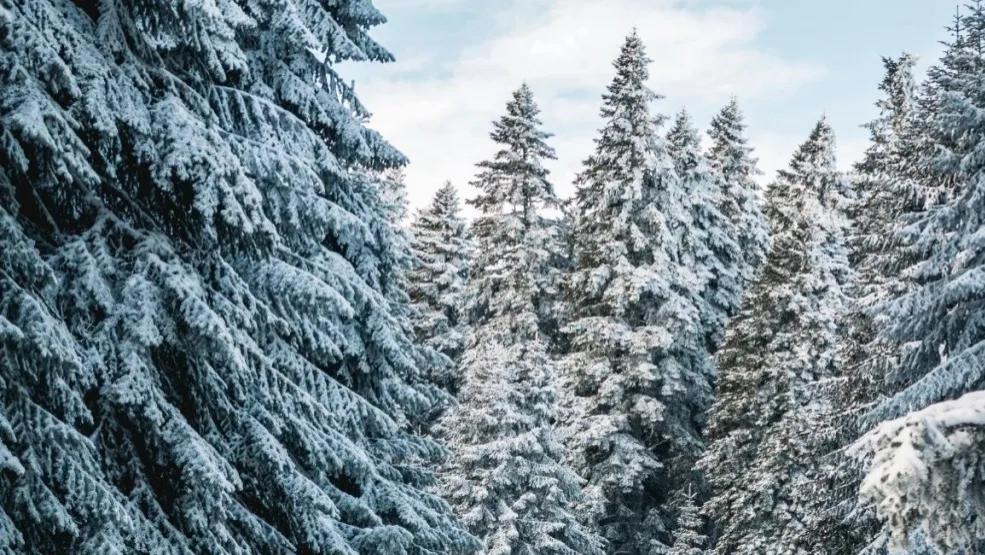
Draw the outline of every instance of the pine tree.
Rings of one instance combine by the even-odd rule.
[[[701,449],[697,422],[702,401],[711,398],[710,369],[700,336],[700,313],[693,300],[695,280],[681,264],[681,235],[691,224],[686,195],[664,141],[658,134],[649,104],[658,97],[646,87],[648,59],[636,32],[628,37],[615,63],[616,75],[603,98],[602,116],[605,122],[596,141],[596,149],[579,176],[573,207],[572,237],[574,261],[567,287],[571,320],[565,327],[569,350],[563,363],[566,432],[575,466],[588,483],[589,498],[585,511],[594,517],[608,539],[612,553],[648,553],[663,546],[670,524],[666,501],[688,473],[690,458]]]
[[[981,453],[985,447],[981,391],[985,386],[985,373],[981,355],[985,339],[982,305],[982,222],[985,169],[980,151],[985,131],[976,114],[985,108],[985,88],[981,82],[985,67],[985,7],[978,1],[957,18],[955,41],[949,45],[940,63],[930,73],[918,111],[921,135],[916,165],[931,202],[925,210],[897,224],[897,238],[904,244],[906,288],[877,307],[878,339],[901,347],[887,393],[864,415],[867,423],[883,421],[856,444],[855,454],[870,464],[861,491],[861,503],[874,505],[884,525],[881,536],[894,548],[910,549],[913,542],[925,541],[941,553],[975,553],[984,549],[982,520],[985,504],[980,496],[983,472]]]
[[[668,149],[675,163],[675,170],[680,179],[690,210],[689,225],[681,231],[679,259],[683,268],[689,272],[687,288],[695,293],[693,302],[699,307],[708,351],[713,351],[719,343],[728,320],[738,309],[746,282],[741,273],[742,258],[733,227],[719,209],[725,204],[724,193],[701,152],[700,138],[686,111],[681,110],[667,136]]]
[[[411,280],[416,260],[412,246],[413,237],[408,224],[409,205],[403,168],[399,166],[378,173],[377,177],[380,187],[379,198],[383,215],[374,225],[373,234],[378,244],[387,248],[381,249],[381,268],[387,277],[380,287],[389,301],[391,312],[401,335],[416,339],[407,349],[414,367],[421,370],[405,377],[412,386],[426,398],[427,409],[408,414],[410,427],[415,431],[427,433],[442,410],[454,400],[446,384],[437,379],[436,371],[440,371],[448,360],[429,343],[416,338],[416,325],[421,321],[410,296]]]
[[[719,209],[732,224],[730,236],[739,246],[739,251],[742,255],[742,262],[739,266],[739,275],[746,286],[750,286],[754,281],[769,249],[769,236],[768,225],[763,213],[759,196],[759,187],[755,180],[759,172],[745,133],[744,119],[737,100],[733,98],[712,120],[708,134],[711,144],[707,157],[710,167],[718,179],[720,204]]]
[[[453,394],[457,393],[460,384],[457,368],[467,333],[464,292],[468,277],[468,266],[470,247],[466,223],[461,214],[460,202],[455,188],[449,181],[437,191],[431,204],[418,212],[412,227],[414,264],[410,277],[410,293],[415,313],[415,331],[418,341],[431,348],[439,355],[429,361],[430,380]]]
[[[875,320],[877,309],[891,298],[901,295],[908,286],[900,271],[906,266],[907,250],[896,235],[896,226],[903,226],[924,208],[911,172],[916,152],[915,120],[916,86],[913,76],[914,58],[907,53],[897,58],[883,58],[886,73],[879,87],[885,96],[876,103],[880,115],[868,125],[871,143],[862,160],[857,164],[853,187],[858,199],[852,209],[851,260],[857,276],[850,289],[851,308],[847,318],[845,343],[842,348],[845,371],[839,382],[825,427],[837,430],[839,447],[847,447],[872,425],[863,417],[874,401],[890,390],[901,346],[875,333],[885,325]],[[839,448],[827,474],[832,486],[816,524],[817,550],[829,553],[857,553],[865,549],[877,549],[883,542],[873,540],[879,527],[870,509],[856,502],[861,477],[857,463]]]
[[[887,300],[902,293],[908,287],[901,273],[906,266],[907,248],[896,237],[897,227],[905,225],[924,209],[915,181],[910,175],[916,154],[914,131],[915,85],[912,74],[916,59],[905,53],[899,59],[884,59],[886,74],[879,88],[886,96],[877,103],[880,116],[868,125],[871,143],[862,160],[856,166],[855,190],[859,198],[854,209],[852,243],[853,266],[858,268],[857,281],[853,288],[854,304],[848,358],[851,363],[850,374],[862,380],[878,379],[890,373],[895,364],[898,345],[878,344],[873,329],[881,326],[872,319],[872,311]],[[865,389],[871,398],[880,393],[878,384],[864,385],[858,380],[853,387],[860,396]]]
[[[367,32],[385,19],[368,1],[142,2],[1,1],[0,10],[0,438],[0,546],[12,553],[282,553],[395,554],[472,551],[476,541],[457,524],[448,505],[425,491],[432,481],[423,464],[441,452],[437,445],[408,433],[408,425],[436,401],[420,379],[416,347],[409,336],[401,273],[408,255],[397,236],[383,171],[403,164],[403,157],[365,124],[367,113],[333,67],[342,60],[388,61],[392,58]]]
[[[443,430],[454,453],[446,469],[443,490],[471,531],[483,541],[485,554],[599,554],[601,541],[588,529],[581,526],[572,511],[582,492],[578,476],[564,464],[565,452],[554,429],[556,402],[554,362],[548,355],[540,314],[549,282],[544,279],[550,268],[549,230],[541,210],[559,204],[542,162],[555,156],[545,141],[550,135],[542,130],[538,109],[529,86],[523,85],[508,104],[506,115],[496,122],[491,137],[501,147],[492,160],[479,163],[481,171],[473,183],[481,192],[471,203],[481,212],[472,227],[477,247],[473,263],[474,279],[468,287],[473,330],[462,358],[464,381],[457,403],[442,420]]]
[[[672,536],[673,540],[670,555],[703,555],[705,551],[705,546],[708,538],[703,533],[704,522],[699,512],[699,508],[696,504],[697,493],[693,493],[690,489],[682,495],[678,510],[677,526]]]
[[[719,372],[716,401],[709,415],[708,449],[700,464],[714,490],[704,510],[718,529],[715,554],[810,554],[806,527],[817,502],[818,458],[825,453],[832,438],[829,431],[816,426],[829,411],[830,381],[839,371],[838,343],[850,272],[845,242],[847,183],[835,169],[833,132],[823,119],[795,154],[789,170],[781,171],[768,191],[767,211],[773,228],[773,245],[759,278],[727,330],[725,343],[717,357]]]
[[[867,415],[870,422],[902,416],[907,412],[979,388],[985,381],[977,370],[957,369],[962,363],[959,353],[975,345],[976,319],[952,303],[974,303],[973,298],[949,300],[946,292],[952,280],[959,287],[966,287],[975,269],[975,238],[978,227],[976,185],[981,164],[977,163],[975,146],[982,132],[970,114],[982,106],[980,77],[985,70],[984,38],[985,8],[974,6],[959,20],[964,33],[950,46],[939,64],[930,74],[931,84],[918,113],[923,133],[916,164],[925,180],[949,191],[936,197],[947,199],[942,205],[932,205],[897,224],[897,238],[904,246],[903,261],[909,265],[902,271],[908,282],[903,292],[880,306],[878,317],[887,324],[883,336],[888,340],[907,347],[901,354],[898,366],[892,377],[893,392]]]

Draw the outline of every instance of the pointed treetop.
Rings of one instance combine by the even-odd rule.
[[[883,64],[886,69],[886,71],[883,81],[880,85],[880,90],[887,93],[890,98],[894,98],[907,92],[907,96],[912,92],[914,79],[912,72],[918,60],[913,54],[904,51],[898,58],[883,57]]]
[[[437,190],[432,201],[432,207],[436,209],[439,207],[455,206],[459,206],[460,202],[457,189],[450,180],[446,180],[444,184]]]
[[[683,147],[692,148],[700,148],[700,135],[698,130],[694,125],[690,116],[685,107],[675,117],[674,122],[668,134],[668,140],[670,141],[672,149],[679,149]]]
[[[770,186],[769,203],[770,217],[774,224],[791,217],[793,221],[800,221],[809,215],[804,211],[805,203],[819,202],[826,207],[844,207],[844,202],[849,192],[847,180],[841,177],[836,167],[835,150],[835,134],[826,116],[822,116],[811,132],[808,138],[797,150],[791,160],[789,168],[778,171],[778,179]],[[789,212],[785,218],[776,213],[778,208],[782,211]]]
[[[711,145],[709,151],[709,160],[711,167],[728,178],[749,178],[760,173],[756,166],[757,160],[752,157],[753,149],[748,146],[745,131],[746,127],[743,114],[734,95],[727,104],[712,119],[708,133]]]
[[[607,106],[603,108],[603,116],[608,118],[611,114],[605,108],[612,108],[620,103],[626,96],[637,97],[637,101],[646,103],[660,97],[648,89],[645,85],[649,78],[648,64],[652,61],[647,55],[645,45],[635,30],[627,37],[613,65],[616,70],[616,74],[607,89],[608,93],[604,97]]]
[[[556,159],[556,152],[545,141],[553,135],[542,129],[542,122],[539,118],[540,111],[530,87],[525,82],[513,94],[506,107],[506,114],[492,124],[494,128],[489,137],[502,147],[492,159],[477,164],[482,170],[472,184],[481,191],[477,197],[468,201],[485,213],[494,213],[502,210],[505,205],[529,208],[532,203],[540,203],[546,206],[557,206],[559,202],[547,177],[549,172],[542,164],[543,159]]]
[[[685,107],[680,110],[675,117],[673,125],[668,135],[682,138],[686,138],[688,142],[699,141],[699,136],[697,128],[693,124],[689,113]]]
[[[826,115],[822,115],[806,141],[796,151],[791,161],[790,170],[781,170],[781,174],[789,172],[802,175],[815,170],[828,170],[833,171],[836,163],[834,146],[835,138],[833,129],[829,123]]]
[[[699,132],[693,123],[686,109],[682,109],[675,118],[673,125],[667,135],[668,151],[674,159],[677,172],[682,175],[694,170],[700,166],[702,162],[700,139]]]
[[[689,485],[686,492],[681,494],[678,509],[678,518],[677,527],[672,534],[673,544],[669,555],[701,555],[706,552],[704,548],[708,538],[702,532],[704,525],[697,502],[697,496]]]

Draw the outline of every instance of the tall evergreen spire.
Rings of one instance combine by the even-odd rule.
[[[687,472],[687,460],[701,448],[695,423],[702,399],[710,399],[710,371],[700,334],[700,313],[694,301],[694,288],[682,267],[681,232],[691,225],[686,195],[665,142],[658,134],[650,105],[658,97],[647,88],[648,62],[641,39],[635,32],[627,38],[614,64],[616,74],[603,98],[603,126],[597,138],[595,152],[585,162],[576,184],[572,232],[574,262],[567,288],[572,320],[565,328],[571,350],[564,359],[566,433],[579,471],[589,484],[591,511],[608,539],[613,552],[642,553],[661,548],[671,524],[663,505]]]
[[[870,132],[870,144],[862,160],[857,163],[854,183],[857,201],[852,208],[851,259],[857,275],[850,289],[851,308],[846,318],[846,331],[842,348],[844,372],[836,387],[831,413],[825,426],[837,430],[837,444],[845,448],[872,426],[864,414],[875,400],[891,391],[903,347],[876,332],[885,325],[878,321],[877,312],[887,301],[904,293],[909,286],[901,271],[907,265],[908,249],[896,231],[924,209],[912,171],[917,154],[915,132],[916,86],[912,72],[916,60],[907,53],[899,57],[883,59],[885,74],[880,86],[883,96],[876,104],[880,114],[867,125]],[[826,553],[856,552],[873,543],[877,523],[872,510],[855,502],[861,479],[857,463],[840,449],[831,458],[832,467],[829,478],[835,485],[828,494],[814,533],[819,549]]]
[[[870,465],[862,487],[862,503],[874,505],[883,525],[879,538],[896,548],[907,549],[924,540],[940,552],[978,552],[985,548],[980,516],[985,510],[976,486],[982,474],[981,453],[985,446],[981,391],[985,386],[982,351],[985,344],[982,321],[982,237],[985,183],[985,164],[980,154],[985,132],[977,115],[985,108],[985,49],[985,5],[975,1],[959,17],[961,33],[930,72],[917,112],[921,140],[916,151],[915,175],[929,193],[922,210],[906,214],[896,222],[896,239],[905,247],[898,259],[906,281],[875,309],[877,340],[901,347],[882,394],[865,414],[863,422],[875,427],[856,445],[856,454]],[[907,179],[915,173],[893,173]]]
[[[741,274],[741,266],[744,262],[733,225],[720,210],[725,203],[724,192],[716,175],[710,168],[701,150],[700,137],[687,112],[681,110],[667,136],[668,147],[687,202],[690,225],[680,230],[679,256],[682,266],[688,270],[689,288],[693,295],[693,302],[699,307],[702,326],[701,338],[706,344],[705,348],[712,353],[721,341],[728,320],[738,309],[743,291],[748,284]]]
[[[718,179],[720,210],[731,224],[730,237],[738,246],[743,259],[738,265],[739,275],[746,286],[751,285],[765,257],[769,244],[768,224],[762,210],[758,185],[754,179],[760,173],[745,134],[744,118],[737,101],[734,97],[712,120],[708,133],[711,144],[707,157],[712,170]]]
[[[817,459],[824,452],[830,435],[814,426],[827,411],[828,380],[839,372],[838,339],[850,273],[845,242],[847,184],[835,169],[833,132],[823,119],[769,189],[767,209],[773,228],[773,245],[759,279],[747,297],[739,314],[731,321],[724,346],[718,354],[719,374],[716,400],[710,412],[708,435],[710,444],[701,464],[713,488],[713,496],[704,509],[718,529],[715,554],[811,553],[803,532],[818,498]]]
[[[555,155],[545,141],[550,135],[543,131],[531,90],[524,84],[507,105],[507,114],[494,123],[492,138],[500,147],[493,159],[477,164],[482,169],[473,183],[481,192],[472,202],[480,211],[473,228],[477,247],[473,267],[475,277],[468,288],[474,328],[461,362],[464,378],[458,404],[443,418],[442,427],[454,455],[445,470],[443,490],[469,529],[482,540],[486,554],[535,553],[601,553],[601,540],[578,522],[572,510],[582,494],[578,476],[565,465],[566,453],[554,429],[556,399],[554,363],[548,354],[539,311],[545,301],[544,275],[550,271],[549,231],[541,211],[558,203],[542,161]]]
[[[411,228],[413,237],[412,248],[415,259],[410,276],[410,296],[413,303],[415,332],[418,340],[441,356],[429,361],[429,380],[452,393],[456,393],[461,381],[457,369],[467,333],[467,317],[465,313],[465,288],[469,273],[468,267],[471,250],[466,222],[461,214],[461,207],[457,189],[448,181],[436,193],[430,205],[418,212]]]

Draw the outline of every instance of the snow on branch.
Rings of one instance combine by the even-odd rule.
[[[982,486],[985,464],[982,455],[985,444],[985,391],[977,391],[955,400],[938,403],[895,420],[884,422],[866,434],[850,447],[849,454],[867,464],[867,471],[858,493],[863,504],[872,504],[883,522],[883,530],[892,549],[903,551],[918,537],[927,539],[945,554],[972,550],[985,539],[985,523],[977,516],[985,513],[985,497]]]

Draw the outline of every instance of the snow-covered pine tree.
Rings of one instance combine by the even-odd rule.
[[[472,227],[476,245],[472,280],[467,289],[473,328],[461,362],[464,381],[457,404],[443,417],[441,427],[454,454],[444,471],[443,490],[471,531],[483,541],[485,554],[600,554],[601,539],[580,524],[572,511],[582,492],[578,476],[564,464],[565,452],[554,428],[556,406],[555,365],[547,351],[540,314],[549,282],[544,275],[550,271],[549,229],[541,211],[558,203],[542,161],[555,157],[553,149],[544,141],[551,135],[540,128],[539,111],[529,87],[525,84],[513,94],[505,115],[495,123],[491,136],[500,149],[491,160],[479,163],[481,170],[473,184],[481,193],[470,201],[480,212]]]
[[[914,116],[916,93],[913,71],[916,60],[907,53],[896,59],[884,58],[886,74],[879,88],[885,96],[876,103],[879,116],[867,126],[870,132],[870,145],[856,168],[854,190],[859,197],[853,210],[852,251],[853,265],[857,270],[857,279],[852,289],[853,309],[845,362],[850,365],[847,374],[855,382],[851,388],[857,397],[875,397],[883,386],[872,381],[884,382],[897,360],[898,345],[880,344],[874,334],[874,327],[882,327],[873,321],[873,311],[887,300],[902,294],[908,286],[901,274],[906,265],[907,249],[896,237],[897,228],[905,225],[923,210],[923,201],[917,192],[918,188],[910,174],[917,154]]]
[[[931,207],[897,231],[914,262],[903,273],[909,283],[904,293],[878,306],[879,336],[889,342],[904,346],[892,376],[892,390],[865,415],[870,423],[888,419],[858,442],[855,453],[871,463],[861,491],[863,503],[874,504],[884,524],[883,535],[895,547],[907,549],[912,541],[925,539],[943,553],[976,553],[985,549],[983,482],[985,475],[982,456],[985,445],[981,391],[985,386],[985,321],[983,283],[985,238],[985,163],[980,152],[985,140],[985,128],[976,115],[985,107],[985,7],[977,1],[958,17],[956,39],[948,47],[940,63],[930,73],[918,113],[922,134],[918,160],[919,174],[935,190],[945,189],[942,203]]]
[[[457,367],[467,333],[464,292],[468,277],[468,263],[471,256],[467,225],[461,214],[461,206],[457,191],[449,181],[438,189],[430,205],[418,211],[412,225],[414,265],[410,275],[410,294],[415,312],[414,328],[418,340],[439,355],[431,360],[427,369],[431,381],[453,394],[457,393],[460,383]]]
[[[769,248],[769,227],[761,206],[760,189],[754,178],[760,173],[745,134],[746,125],[737,99],[733,98],[712,120],[708,133],[710,147],[707,156],[710,167],[718,179],[719,195],[722,203],[719,209],[732,225],[731,236],[743,257],[739,274],[748,288],[753,283]]]
[[[907,248],[896,238],[896,230],[923,210],[923,202],[911,174],[916,152],[915,122],[916,86],[913,76],[914,56],[905,53],[897,58],[884,58],[885,75],[879,87],[884,96],[875,102],[880,114],[867,126],[870,132],[870,144],[862,160],[856,164],[853,186],[857,199],[852,209],[851,260],[857,274],[850,289],[851,307],[846,322],[847,331],[843,348],[844,373],[838,383],[826,426],[838,431],[838,446],[848,446],[872,425],[862,417],[874,401],[889,391],[901,346],[875,333],[884,325],[875,320],[879,306],[905,292],[907,284],[900,272],[906,266]],[[873,541],[878,524],[872,511],[856,502],[861,476],[855,460],[839,449],[833,458],[828,478],[833,486],[815,523],[818,550],[827,553],[854,553],[880,549],[883,542]]]
[[[731,222],[719,210],[725,204],[724,189],[720,187],[721,182],[710,170],[701,150],[699,134],[686,111],[681,110],[667,136],[667,144],[689,206],[691,224],[681,231],[679,259],[683,270],[688,272],[686,285],[694,294],[694,303],[699,307],[706,348],[712,353],[723,336],[728,319],[738,310],[744,288],[748,283],[742,276],[744,260]]]
[[[438,453],[437,445],[407,433],[406,426],[433,401],[419,383],[415,345],[405,331],[399,273],[407,254],[395,241],[382,171],[402,164],[404,158],[364,124],[367,113],[333,68],[339,60],[389,61],[390,55],[366,33],[385,18],[367,1],[140,2],[0,1],[0,454],[0,542],[12,553],[265,553],[400,554],[474,550],[476,541],[457,524],[447,504],[423,491],[431,480],[419,462]]]
[[[408,222],[409,205],[403,167],[399,166],[387,169],[376,176],[379,181],[381,208],[385,217],[378,220],[371,228],[378,244],[388,246],[381,253],[381,270],[389,277],[381,284],[383,292],[390,302],[390,310],[400,330],[400,335],[415,338],[415,326],[420,320],[410,296],[411,277],[416,261],[412,247],[413,238]],[[420,371],[407,377],[410,384],[429,399],[430,409],[419,413],[410,414],[412,429],[419,431],[427,430],[433,424],[440,413],[452,400],[451,393],[443,383],[436,379],[448,361],[428,343],[416,340],[407,354]]]
[[[669,555],[704,555],[708,539],[704,532],[704,522],[700,514],[697,504],[697,493],[688,488],[687,492],[682,492],[678,506],[677,526],[672,535],[673,541]]]
[[[956,354],[974,347],[978,324],[975,315],[949,303],[974,303],[974,296],[952,300],[948,295],[949,283],[965,289],[974,275],[979,218],[971,217],[977,209],[977,183],[983,164],[976,164],[977,139],[985,133],[970,114],[985,104],[980,95],[985,88],[978,82],[985,71],[984,35],[985,7],[975,3],[959,19],[960,31],[938,64],[930,72],[917,116],[922,125],[916,164],[923,188],[947,189],[946,193],[924,195],[946,199],[943,204],[930,206],[897,224],[897,239],[905,246],[903,275],[907,282],[904,292],[878,306],[878,317],[887,324],[883,329],[885,339],[906,346],[893,373],[889,398],[883,400],[867,415],[869,422],[898,417],[936,402],[957,396],[985,385],[982,372],[962,367],[962,358]]]
[[[645,553],[662,548],[671,527],[668,495],[689,478],[690,460],[701,448],[697,423],[702,403],[710,401],[711,385],[690,270],[681,267],[681,236],[691,225],[686,196],[665,143],[656,130],[659,119],[650,114],[650,103],[658,97],[646,87],[649,60],[635,31],[626,40],[615,63],[616,74],[603,98],[602,116],[605,122],[597,137],[595,152],[584,164],[573,203],[572,239],[574,259],[567,289],[571,320],[565,327],[569,350],[564,359],[565,434],[579,472],[589,482],[586,512],[594,517],[614,553]]]
[[[846,300],[845,288],[851,275],[845,242],[847,183],[835,169],[833,132],[823,119],[795,154],[788,170],[781,171],[768,190],[767,211],[773,230],[773,244],[758,281],[746,297],[740,312],[731,322],[717,360],[719,367],[716,401],[709,415],[708,449],[700,464],[714,490],[703,510],[718,529],[715,554],[811,554],[805,527],[817,500],[818,458],[825,453],[830,434],[816,426],[820,417],[828,413],[828,380],[838,372],[839,327]]]

